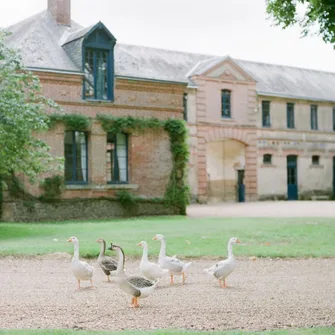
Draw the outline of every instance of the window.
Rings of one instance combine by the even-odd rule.
[[[187,105],[188,97],[187,93],[184,93],[183,96],[183,112],[184,120],[187,121]]]
[[[221,113],[223,118],[230,118],[231,116],[231,92],[228,90],[222,90],[221,93]]]
[[[101,50],[89,48],[85,50],[85,69],[84,67],[85,75],[85,98],[90,99],[105,100],[110,99],[109,94],[108,56],[110,51],[106,50]]]
[[[116,42],[115,38],[103,24],[99,22],[84,35],[82,47],[83,52],[82,57],[82,69],[85,75],[83,83],[83,98],[89,100],[105,100],[112,101],[114,98],[114,49]],[[79,55],[76,54],[72,56],[77,59]],[[74,47],[77,51],[77,46]]]
[[[272,163],[272,155],[270,154],[265,154],[263,157],[263,164],[271,165]]]
[[[335,105],[333,108],[333,130],[335,130]]]
[[[310,112],[311,116],[311,129],[313,130],[317,130],[318,128],[318,120],[317,109],[317,105],[311,105],[311,110],[310,108],[311,114]]]
[[[68,183],[87,183],[88,179],[88,159],[87,148],[87,134],[83,132],[75,131],[66,131],[64,140],[65,158],[65,181]]]
[[[313,155],[312,158],[312,165],[319,165],[320,157],[321,156]]]
[[[128,137],[126,134],[120,133],[116,135],[108,133],[107,138],[107,183],[128,183]]]
[[[262,126],[265,127],[270,127],[270,101],[262,101]]]
[[[294,104],[292,103],[287,103],[287,128],[295,128],[294,111]]]

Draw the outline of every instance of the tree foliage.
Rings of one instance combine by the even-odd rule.
[[[267,12],[274,20],[275,24],[285,28],[298,24],[301,25],[303,36],[306,36],[312,32],[315,27],[325,42],[333,44],[335,49],[335,0],[266,0],[267,6]]]
[[[58,108],[55,103],[45,98],[41,93],[41,87],[38,77],[25,69],[17,52],[7,47],[4,42],[8,33],[0,30],[0,175],[5,176],[17,172],[22,172],[32,180],[40,173],[46,171],[52,158],[49,152],[49,147],[41,140],[37,138],[36,134],[41,131],[47,130],[49,119],[45,113],[48,108]]]

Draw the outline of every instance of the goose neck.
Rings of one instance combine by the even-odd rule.
[[[165,257],[166,255],[166,243],[164,239],[161,239],[161,247],[160,249],[159,258]]]
[[[123,277],[125,277],[124,269],[125,257],[124,253],[121,247],[117,247],[115,248],[118,254],[118,265],[117,267],[116,276]]]
[[[79,259],[79,242],[73,242],[74,244],[74,252],[73,259]]]
[[[100,257],[104,256],[106,248],[106,243],[104,240],[101,244],[100,251],[99,257],[100,255]]]
[[[148,246],[147,244],[143,244],[143,248],[142,261],[148,261]]]
[[[228,257],[229,259],[233,259],[234,258],[233,251],[233,245],[230,241],[228,244]]]

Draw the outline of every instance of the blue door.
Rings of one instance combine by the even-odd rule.
[[[289,155],[288,157],[287,155],[287,175],[288,195],[288,200],[298,200],[298,188],[297,167],[297,156],[293,155]]]
[[[244,176],[244,170],[238,170],[238,181],[237,185],[238,193],[238,202],[245,202],[245,193]]]

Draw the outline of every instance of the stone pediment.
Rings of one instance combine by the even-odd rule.
[[[255,82],[255,80],[245,71],[234,62],[231,58],[228,58],[214,65],[201,75],[211,78],[215,78],[223,80],[232,81]]]

